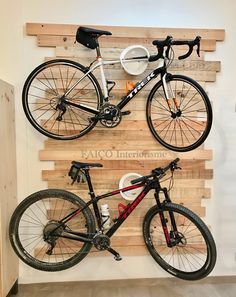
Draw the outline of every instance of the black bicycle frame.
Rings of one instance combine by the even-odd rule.
[[[133,185],[120,189],[97,196],[96,197],[94,193],[92,184],[88,170],[84,170],[88,185],[89,189],[89,193],[91,200],[82,208],[74,211],[61,220],[62,225],[69,221],[92,204],[97,222],[99,230],[102,230],[102,222],[101,217],[97,203],[102,199],[110,197],[118,194],[121,192],[125,192],[142,187],[145,187],[132,203],[129,203],[114,221],[114,223],[104,234],[110,238],[117,230],[144,198],[150,190],[155,189],[155,194],[154,194],[158,207],[161,208],[161,204],[159,198],[159,193],[162,191],[164,194],[166,202],[171,202],[166,188],[161,188],[160,184],[158,179],[149,180],[145,183],[142,182],[137,184]],[[64,234],[59,236],[78,241],[87,242],[92,242],[92,238],[83,233],[66,230],[69,235]],[[167,228],[166,222],[164,216],[162,212],[160,212],[160,217],[162,224],[163,231],[166,239],[167,245],[169,246],[171,245],[169,232]],[[170,214],[172,223],[172,226],[174,226],[174,230],[176,230],[176,226],[173,214]]]
[[[146,77],[133,88],[128,94],[128,95],[122,97],[120,102],[117,105],[117,107],[121,110],[128,104],[130,100],[138,94],[151,80],[155,78],[159,75],[161,75],[161,80],[166,73],[166,66],[164,65],[163,67],[157,68]],[[83,104],[78,104],[65,100],[66,104],[71,105],[87,112],[97,115],[99,114],[99,110],[95,109]],[[108,98],[105,98],[105,102],[106,100]]]

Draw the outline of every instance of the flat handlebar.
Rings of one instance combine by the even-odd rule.
[[[181,159],[177,158],[171,162],[165,167],[161,168],[162,167],[154,168],[156,169],[152,170],[152,173],[146,176],[143,176],[139,178],[135,179],[131,181],[131,184],[135,184],[146,181],[147,180],[150,178],[157,176],[159,176],[163,174],[167,171],[170,170],[175,171],[173,170],[177,169],[177,164],[180,160]]]

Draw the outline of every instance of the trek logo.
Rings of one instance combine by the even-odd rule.
[[[142,192],[139,197],[136,198],[136,200],[134,200],[134,202],[128,207],[126,212],[124,213],[122,217],[124,218],[122,219],[126,219],[136,207],[141,201],[144,197],[145,195],[146,194]]]
[[[138,84],[130,93],[127,97],[127,98],[131,98],[130,99],[134,97],[153,77],[154,79],[155,75],[153,71],[150,75],[149,75],[139,83]]]

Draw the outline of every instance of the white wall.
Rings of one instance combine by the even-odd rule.
[[[236,201],[235,174],[236,155],[234,151],[235,140],[236,116],[235,111],[236,91],[234,87],[235,79],[234,71],[236,67],[235,51],[236,47],[236,24],[235,20],[236,2],[230,0],[220,1],[210,0],[206,1],[200,0],[196,1],[182,0],[177,1],[131,0],[108,1],[82,0],[55,1],[41,0],[21,0],[15,1],[1,0],[0,21],[0,36],[1,40],[0,57],[0,78],[5,80],[15,85],[16,101],[17,162],[18,168],[18,197],[20,201],[30,193],[46,186],[41,180],[41,168],[49,168],[53,164],[38,162],[38,150],[43,147],[44,137],[35,131],[26,120],[21,105],[21,91],[24,80],[30,71],[38,64],[42,62],[45,55],[54,54],[52,49],[37,48],[35,37],[25,36],[24,27],[25,22],[42,22],[59,23],[111,25],[144,26],[210,28],[224,28],[226,32],[225,42],[217,44],[217,52],[208,54],[209,59],[222,61],[222,70],[217,76],[217,82],[208,87],[210,97],[213,101],[214,111],[214,126],[207,143],[214,148],[214,178],[213,197],[207,204],[207,220],[211,223],[218,250],[218,260],[213,275],[236,275]],[[21,264],[20,269],[20,283],[48,281],[109,279],[114,278],[156,277],[167,276],[149,257],[129,257],[120,262],[114,261],[112,257],[87,259],[76,266],[62,273],[49,273],[39,272]]]

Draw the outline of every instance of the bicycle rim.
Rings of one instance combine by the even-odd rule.
[[[154,207],[146,214],[144,225],[144,233],[145,241],[150,253],[160,266],[163,268],[169,273],[177,277],[187,280],[196,280],[207,276],[211,272],[214,267],[216,259],[216,250],[213,238],[209,230],[202,220],[189,210],[179,205],[168,203],[161,209]],[[167,227],[173,246],[168,248],[160,219],[160,213],[163,211]],[[170,211],[174,216],[177,227],[178,233],[174,234],[174,230],[170,218]]]
[[[150,130],[156,139],[164,146],[169,149],[174,151],[185,152],[195,149],[203,143],[207,137],[210,131],[212,123],[212,111],[210,102],[208,96],[200,85],[193,80],[187,77],[179,75],[170,75],[167,79],[167,83],[169,90],[171,90],[174,100],[172,99],[166,100],[163,87],[161,82],[158,82],[154,87],[149,96],[147,104],[147,119]]]
[[[30,122],[38,131],[46,136],[56,139],[65,140],[75,139],[82,136],[90,131],[95,126],[97,122],[94,114],[80,109],[78,107],[67,104],[66,102],[70,102],[74,104],[82,104],[94,109],[98,109],[101,103],[102,97],[100,87],[95,77],[91,74],[82,79],[81,81],[67,96],[63,97],[66,92],[87,72],[86,68],[76,62],[65,60],[53,60],[43,64],[38,67],[30,74],[25,83],[22,96],[24,110],[27,117]]]
[[[18,256],[27,264],[34,268],[45,271],[58,271],[66,269],[74,265],[83,259],[91,249],[92,244],[73,240],[61,237],[69,231],[78,232],[91,237],[95,230],[95,225],[93,217],[90,210],[85,210],[64,225],[60,227],[58,222],[64,217],[73,211],[85,205],[83,201],[74,194],[61,190],[53,190],[51,189],[38,192],[33,194],[27,198],[18,206],[13,215],[10,222],[10,226],[9,230],[11,243]],[[56,228],[58,227],[57,231],[50,236],[50,232]],[[56,243],[50,254],[51,243]]]

